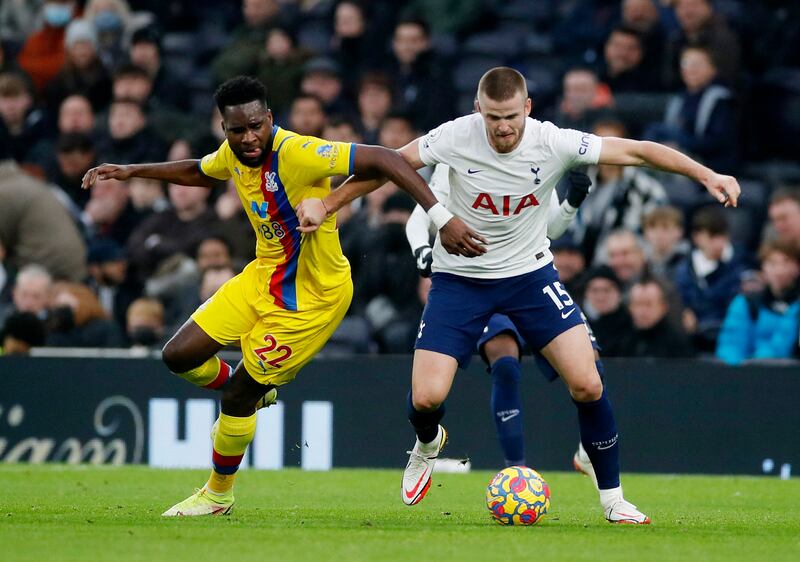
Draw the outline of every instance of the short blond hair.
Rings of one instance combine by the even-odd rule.
[[[500,102],[508,100],[514,97],[517,93],[521,93],[524,99],[528,97],[527,82],[521,73],[514,69],[509,67],[495,67],[486,72],[481,78],[478,85],[478,96],[482,93],[489,99]]]
[[[129,323],[131,319],[134,315],[136,315],[147,317],[148,319],[157,321],[159,324],[163,323],[164,315],[164,308],[161,302],[157,299],[146,297],[142,297],[133,301],[127,311],[126,318]]]

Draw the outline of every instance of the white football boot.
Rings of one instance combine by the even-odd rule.
[[[581,442],[578,443],[578,448],[573,457],[573,465],[576,471],[580,472],[590,477],[594,484],[595,488],[597,488],[597,480],[595,472],[590,460]]]
[[[408,463],[404,471],[401,490],[402,501],[407,505],[415,505],[423,499],[431,485],[431,475],[438,456],[447,442],[447,431],[439,424],[437,436],[431,443],[423,444],[417,439],[413,450],[407,452],[410,456]]]
[[[626,524],[651,524],[650,518],[638,510],[636,506],[621,498],[605,509],[604,510],[606,519],[611,523]]]
[[[234,498],[232,490],[220,495],[211,493],[204,487],[200,489],[197,489],[193,495],[173,506],[162,514],[163,517],[176,517],[218,515],[228,515],[232,510],[234,503]]]

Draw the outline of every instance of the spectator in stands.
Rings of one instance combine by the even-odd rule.
[[[455,2],[451,0],[410,0],[402,13],[403,18],[413,18],[427,22],[433,33],[463,37],[486,21],[486,17],[490,15],[490,9],[486,2],[479,0],[460,0]]]
[[[93,292],[84,284],[72,282],[57,282],[53,288],[53,295],[48,316],[48,333],[46,342],[48,346],[59,347],[120,347],[123,343],[122,333],[117,324],[110,320]]]
[[[88,262],[90,278],[88,284],[96,294],[105,312],[116,321],[120,328],[125,328],[126,312],[131,303],[141,295],[142,291],[141,283],[137,283],[133,275],[128,275],[128,259],[124,248],[112,240],[98,240],[89,246]]]
[[[85,247],[77,228],[67,211],[47,185],[23,172],[11,157],[5,133],[0,126],[0,215],[0,241],[7,253],[7,263],[12,267],[19,269],[29,264],[40,263],[56,277],[78,280],[86,275]]]
[[[696,350],[703,352],[713,352],[716,347],[716,341],[728,306],[739,290],[744,265],[741,256],[735,251],[730,239],[729,228],[724,210],[714,207],[707,207],[698,211],[692,219],[691,237],[694,247],[690,254],[677,266],[675,281],[680,296],[686,308],[684,312],[684,328],[691,336]]]
[[[598,263],[608,265],[614,272],[620,281],[623,288],[623,293],[627,294],[633,284],[641,278],[645,272],[646,266],[645,252],[639,239],[633,232],[620,229],[612,232],[607,236],[604,249],[599,257]]]
[[[36,20],[44,22],[42,27],[26,38],[17,59],[20,67],[29,75],[37,92],[41,93],[60,70],[66,60],[66,50],[64,42],[67,24],[79,13],[77,0],[48,0],[42,4],[40,13]]]
[[[432,49],[430,38],[430,29],[427,23],[420,19],[402,19],[395,27],[392,42],[392,59],[387,67],[388,75],[393,78],[394,97],[398,109],[407,115],[417,130],[426,131],[449,119],[454,116],[453,86],[451,73],[444,61],[440,59]]]
[[[602,350],[602,356],[613,357],[623,355],[625,350],[624,345],[632,329],[632,323],[630,315],[623,303],[622,292],[622,285],[614,272],[607,266],[599,266],[589,270],[586,274],[585,281],[585,288],[582,309],[586,315],[593,332]]]
[[[561,128],[573,128],[579,130],[590,130],[595,122],[612,103],[612,97],[607,86],[600,84],[596,73],[592,69],[579,67],[567,71],[563,78],[563,95],[557,112],[552,121]]]
[[[360,82],[358,90],[358,106],[361,130],[366,144],[376,144],[378,141],[380,126],[392,107],[392,92],[389,80],[384,74],[371,73],[364,76]]]
[[[12,291],[12,306],[11,311],[32,313],[42,320],[46,319],[48,315],[48,309],[52,295],[53,285],[53,279],[50,273],[42,266],[35,264],[29,264],[19,269]]]
[[[236,271],[229,265],[217,265],[206,268],[202,271],[199,292],[199,298],[197,305],[208,300],[224,284],[236,275]]]
[[[322,133],[322,138],[329,140],[340,142],[363,143],[363,138],[356,129],[355,125],[350,121],[340,117],[334,116],[328,119]]]
[[[128,185],[117,180],[108,180],[99,180],[90,191],[90,196],[81,217],[85,237],[91,244],[102,239],[113,240],[118,244],[124,246],[132,232],[142,220],[143,214],[137,212],[131,203]]]
[[[378,64],[385,37],[376,36],[376,30],[366,24],[371,19],[366,12],[369,8],[369,4],[354,0],[342,0],[336,4],[333,17],[333,33],[331,38],[330,55],[339,65],[342,70],[342,79],[347,89],[355,89],[359,78],[364,72]]]
[[[684,239],[684,226],[682,213],[673,206],[663,206],[656,208],[644,215],[642,223],[643,236],[646,242],[647,268],[651,273],[665,279],[674,280],[676,267],[688,254],[690,249],[688,241]]]
[[[339,65],[329,58],[317,57],[307,62],[304,67],[300,87],[300,91],[304,94],[310,94],[315,96],[322,102],[324,111],[329,115],[351,116],[355,113],[352,106],[346,98]]]
[[[664,46],[666,38],[666,33],[662,24],[658,6],[655,0],[622,0],[622,15],[621,24],[626,27],[634,29],[640,33],[644,48],[644,55],[642,63],[643,68],[652,69],[660,75],[663,67]],[[657,76],[658,85],[662,86],[661,82],[662,76]]]
[[[163,306],[157,299],[142,297],[132,302],[127,310],[126,319],[126,336],[131,347],[137,347],[149,349],[158,349],[162,346],[165,334],[164,310]]]
[[[595,249],[603,246],[606,238],[611,232],[620,229],[625,229],[635,233],[641,233],[641,223],[643,215],[667,203],[666,191],[659,181],[655,179],[641,168],[633,166],[621,166],[601,165],[588,170],[593,180],[593,188],[579,209],[573,232],[585,255],[590,262],[594,259]],[[627,137],[627,131],[621,121],[605,120],[597,123],[593,130],[594,134],[601,136]]]
[[[389,113],[385,118],[381,124],[378,137],[378,144],[385,147],[395,149],[401,148],[418,137],[418,133],[415,129],[413,124],[407,115],[403,113]]]
[[[175,72],[166,65],[161,56],[161,34],[155,25],[148,25],[138,29],[132,34],[129,54],[130,63],[144,69],[149,75],[152,81],[152,90],[148,98],[154,98],[161,104],[186,112],[191,111],[191,98],[176,77]]]
[[[58,74],[49,82],[45,90],[46,106],[53,114],[64,99],[71,95],[78,94],[86,96],[95,110],[105,109],[111,101],[112,88],[110,76],[98,56],[97,47],[97,36],[92,23],[85,19],[74,19],[67,28],[65,39],[66,55],[65,62]]]
[[[83,17],[92,22],[96,30],[98,38],[97,47],[99,56],[106,68],[113,69],[120,65],[127,57],[127,46],[126,42],[130,37],[131,29],[135,24],[127,0],[88,0],[84,10]]]
[[[90,193],[81,187],[83,175],[92,167],[97,165],[94,143],[91,137],[82,133],[67,133],[59,137],[55,147],[55,162],[45,169],[47,180],[62,189],[69,197],[74,204],[83,210],[90,197]]]
[[[97,150],[99,160],[126,163],[150,162],[163,160],[167,151],[165,143],[156,133],[154,127],[150,126],[145,109],[136,99],[114,99],[111,105],[108,116],[108,133],[99,140]]]
[[[631,286],[628,307],[634,328],[622,346],[622,355],[628,357],[655,357],[672,358],[691,357],[694,352],[687,336],[669,320],[669,302],[665,286],[657,279],[650,277],[644,277]]]
[[[800,256],[796,246],[777,240],[765,243],[759,253],[762,274],[766,283],[765,290],[751,295],[740,294],[730,303],[719,337],[716,353],[718,358],[730,364],[738,364],[749,359],[784,359],[797,356],[800,324]]]
[[[259,54],[263,49],[267,33],[271,27],[287,23],[281,16],[281,7],[278,0],[242,0],[242,12],[244,19],[244,23],[231,34],[231,41],[215,58],[211,64],[211,71],[216,83],[222,83],[228,78],[250,71],[254,62],[258,60]]]
[[[679,28],[669,36],[666,46],[666,83],[673,87],[678,86],[678,70],[682,63],[682,52],[686,46],[695,46],[707,49],[722,81],[729,85],[733,85],[738,77],[740,61],[740,47],[739,40],[723,18],[715,12],[712,0],[675,0],[674,6]]]
[[[679,149],[694,155],[708,166],[723,173],[729,173],[735,170],[738,160],[738,141],[735,106],[731,90],[718,81],[716,67],[710,51],[705,48],[691,46],[684,49],[681,58],[681,75],[687,90],[672,97],[667,107],[663,123],[654,124],[648,127],[645,136],[655,141],[674,144]]]
[[[292,101],[287,123],[289,130],[299,134],[320,137],[327,122],[327,116],[325,112],[323,104],[319,98],[311,94],[300,94]]]
[[[404,193],[396,192],[387,198],[382,205],[382,221],[364,247],[364,258],[358,275],[354,277],[355,289],[361,297],[355,309],[362,310],[372,329],[373,335],[381,353],[404,353],[410,351],[418,329],[420,308],[417,299],[417,271],[414,259],[408,251],[408,244],[405,233],[405,225],[414,207],[413,201]]]
[[[551,242],[550,249],[553,255],[553,263],[559,273],[559,278],[573,297],[580,300],[583,289],[583,275],[586,270],[586,260],[579,245],[575,241],[570,234],[566,234]]]
[[[3,44],[9,47],[7,54],[10,59],[19,49],[25,40],[37,29],[38,20],[44,0],[12,0],[0,2],[0,51],[3,51]],[[0,69],[4,65],[0,64]]]
[[[213,210],[208,205],[210,190],[193,187],[170,184],[168,188],[169,198],[172,205],[172,209],[148,217],[136,228],[129,238],[127,246],[131,264],[138,279],[142,281],[154,275],[164,261],[173,256],[181,255],[185,258],[192,256],[199,242],[217,227],[218,222]]]
[[[294,35],[289,28],[275,26],[268,32],[264,47],[260,53],[254,69],[253,74],[268,86],[270,107],[275,115],[280,116],[287,111],[292,101],[299,91],[299,86],[303,73],[303,68],[309,57],[309,53],[297,47]],[[225,78],[233,77],[233,74]]]
[[[552,36],[554,51],[568,55],[573,59],[584,58],[589,60],[598,58],[597,49],[608,35],[619,16],[620,0],[578,0],[563,4],[554,3],[558,8],[560,17],[550,32]]]
[[[8,136],[6,141],[12,157],[20,163],[24,163],[30,161],[33,151],[33,147],[47,136],[47,127],[44,117],[44,113],[34,104],[34,98],[27,81],[21,74],[13,73],[2,73],[0,77],[0,126],[4,126]]]
[[[154,90],[154,81],[146,69],[132,64],[123,64],[117,68],[114,74],[112,86],[114,100],[132,100],[140,104],[146,113],[149,125],[167,142],[171,142],[178,138],[187,138],[196,132],[196,124],[192,118],[164,102],[153,94]],[[181,95],[186,96],[185,89],[181,89]]]
[[[641,34],[634,28],[619,26],[614,29],[605,42],[603,62],[599,77],[601,81],[611,89],[611,93],[652,91],[658,89],[657,76],[654,75],[654,68],[644,65],[645,48]]]
[[[43,346],[45,342],[45,329],[44,322],[34,314],[27,312],[16,312],[7,318],[5,324],[0,330],[0,356],[7,355],[21,355],[28,354],[33,347]]]
[[[132,177],[127,182],[129,190],[130,201],[134,209],[143,216],[147,216],[151,214],[167,210],[169,207],[169,202],[165,195],[163,183],[159,180],[146,178]]]
[[[772,232],[768,232],[768,236],[790,244],[800,251],[800,189],[783,188],[778,190],[771,196],[768,209],[770,222],[769,226]]]
[[[81,133],[90,135],[94,135],[95,121],[95,112],[90,101],[86,96],[79,94],[74,94],[65,98],[59,106],[57,127],[60,134],[71,133]]]

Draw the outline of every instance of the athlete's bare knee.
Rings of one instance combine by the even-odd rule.
[[[432,412],[439,408],[439,407],[445,399],[432,393],[420,393],[412,397],[412,401],[415,409],[420,412]]]
[[[580,381],[572,383],[569,387],[570,393],[574,400],[580,402],[592,402],[598,400],[602,395],[603,389],[603,385],[599,376],[589,378],[585,378]]]
[[[490,365],[494,364],[499,359],[508,356],[515,358],[519,358],[520,354],[519,346],[516,339],[509,334],[503,333],[491,338],[484,346],[484,353]]]

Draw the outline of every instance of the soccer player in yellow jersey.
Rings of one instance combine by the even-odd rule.
[[[334,215],[312,234],[300,225],[294,208],[306,197],[322,198],[330,192],[329,176],[354,174],[389,177],[428,210],[448,251],[470,257],[483,253],[482,238],[440,204],[422,179],[397,152],[380,147],[334,142],[298,135],[274,125],[264,86],[253,78],[240,76],[223,83],[213,96],[222,115],[226,139],[217,151],[197,160],[127,165],[105,164],[87,171],[82,184],[87,189],[98,179],[152,178],[179,184],[212,187],[218,181],[232,178],[258,239],[255,260],[222,287],[192,315],[164,347],[162,357],[170,371],[196,385],[221,391],[221,412],[213,431],[213,468],[209,480],[198,492],[164,512],[164,516],[229,514],[234,502],[232,488],[238,466],[255,433],[257,408],[275,402],[275,387],[290,382],[332,335],[350,305],[353,290],[348,260],[342,254]],[[225,346],[237,342],[241,345],[243,360],[234,371],[215,354]]]

